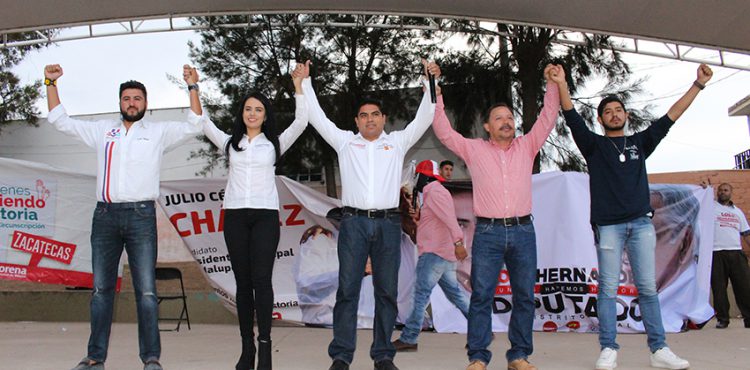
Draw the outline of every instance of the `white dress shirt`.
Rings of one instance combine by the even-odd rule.
[[[402,130],[389,133],[383,132],[375,141],[368,141],[359,134],[355,134],[350,131],[340,129],[326,117],[317,100],[310,79],[306,78],[303,82],[303,91],[309,107],[310,122],[331,147],[337,152],[342,186],[342,205],[362,209],[388,209],[397,207],[399,202],[401,175],[404,158],[409,148],[415,144],[429,127],[433,119],[436,105],[431,103],[428,87],[419,106],[415,119]]]
[[[86,121],[74,119],[68,116],[61,103],[49,112],[48,121],[58,130],[68,135],[79,138],[87,145],[95,149],[97,153],[97,200],[104,202],[131,202],[154,200],[159,196],[159,183],[161,163],[163,153],[174,148],[179,144],[200,132],[200,126],[183,122],[151,122],[144,120],[136,121],[128,130],[121,120],[112,119],[95,121]]]
[[[230,146],[229,161],[229,173],[223,203],[223,209],[239,209],[246,208],[279,210],[279,200],[275,180],[275,151],[272,142],[262,133],[249,140],[246,134],[238,145],[244,150],[238,152]],[[279,135],[280,153],[284,153],[304,131],[308,122],[305,98],[297,94],[295,98],[296,102],[295,119],[287,129]],[[231,136],[218,129],[212,121],[204,114],[201,118],[194,115],[190,118],[197,121],[204,121],[201,125],[204,133],[223,153],[227,143]]]

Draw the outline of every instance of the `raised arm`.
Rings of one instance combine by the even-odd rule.
[[[710,67],[706,64],[702,64],[698,67],[697,74],[697,78],[685,94],[676,102],[671,107],[667,113],[668,117],[673,121],[676,121],[692,103],[702,89],[705,88],[706,83],[712,78],[713,73]]]
[[[424,88],[424,93],[415,117],[398,135],[402,142],[403,147],[407,149],[414,145],[422,136],[429,127],[434,118],[436,105],[431,102],[430,96],[431,94],[429,84],[427,83],[429,74],[433,75],[437,79],[440,75],[440,69],[438,65],[433,62],[428,63],[424,58],[422,62],[425,68],[425,75],[423,80]]]
[[[560,103],[567,126],[570,128],[574,141],[583,155],[587,155],[594,147],[595,134],[590,131],[582,117],[574,108],[570,94],[563,67],[559,65],[553,65],[552,70],[549,71],[548,81],[554,82],[558,88]]]
[[[295,119],[289,127],[279,136],[280,150],[282,154],[296,141],[306,128],[309,119],[308,116],[307,107],[302,88],[302,81],[309,76],[309,60],[304,64],[298,64],[292,74],[292,78],[295,89]]]
[[[334,150],[338,150],[346,138],[354,135],[349,131],[341,130],[331,121],[327,117],[320,106],[312,86],[310,78],[308,77],[303,79],[302,86],[303,94],[308,109],[309,121],[328,144],[332,146]]]
[[[533,150],[537,152],[541,149],[552,130],[554,129],[560,109],[560,104],[559,89],[557,84],[551,81],[550,77],[552,73],[561,73],[549,65],[545,69],[545,77],[547,81],[542,110],[532,128],[528,134],[523,136],[528,136]]]
[[[434,118],[432,124],[433,130],[438,140],[450,150],[456,154],[465,161],[471,160],[467,156],[471,140],[464,137],[453,129],[449,120],[446,114],[442,92],[442,87],[436,87],[437,101]]]
[[[186,63],[183,67],[183,77],[188,87],[189,98],[191,111],[200,117],[203,113],[201,104],[198,84],[199,76],[196,69],[189,66]]]
[[[52,65],[47,65],[44,71],[47,96],[48,106],[48,110],[51,111],[61,103],[58,93],[57,86],[57,80],[63,75],[63,71],[62,67],[58,64],[54,64]]]
[[[163,129],[162,139],[166,150],[171,150],[175,148],[180,144],[186,141],[191,137],[197,135],[206,126],[210,123],[207,117],[204,116],[200,100],[200,94],[198,85],[199,79],[199,75],[196,69],[186,64],[183,67],[183,78],[188,87],[188,91],[190,104],[190,110],[187,115],[187,122],[160,122],[159,124]],[[212,142],[215,140],[206,134]],[[210,126],[216,129],[211,122]]]
[[[57,81],[63,74],[63,70],[59,64],[45,66],[44,73],[49,112],[47,119],[56,129],[66,134],[80,139],[88,146],[94,148],[97,144],[97,139],[102,138],[104,127],[102,122],[83,121],[71,118],[67,114],[59,98],[57,86]]]

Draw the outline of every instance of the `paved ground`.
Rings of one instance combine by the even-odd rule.
[[[71,369],[83,356],[88,335],[88,323],[0,322],[0,369],[47,370]],[[162,332],[163,364],[167,370],[220,369],[233,369],[239,350],[238,329],[232,325],[215,325],[197,324],[190,331]],[[668,335],[668,341],[674,351],[690,360],[693,369],[750,369],[750,329],[743,328],[741,320],[733,320],[729,328],[724,330],[715,329],[712,321],[704,330]],[[275,370],[327,369],[330,363],[326,350],[331,334],[331,330],[299,327],[273,327],[274,365]],[[542,369],[591,369],[598,352],[597,335],[568,333],[535,333],[535,352],[531,360]],[[420,350],[415,353],[398,354],[395,363],[402,369],[465,369],[466,359],[464,349],[465,335],[424,333],[420,338]],[[138,356],[137,329],[136,324],[114,324],[112,332],[109,358],[106,363],[107,370],[142,369]],[[620,352],[618,370],[649,368],[645,335],[619,335],[618,340],[623,348]],[[367,353],[372,336],[371,331],[363,330],[358,333],[358,348],[352,370],[373,369]],[[505,369],[504,351],[507,347],[505,334],[500,333],[491,348],[495,353],[495,360],[490,365],[489,369]]]

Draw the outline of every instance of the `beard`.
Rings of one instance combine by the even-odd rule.
[[[620,131],[624,129],[625,124],[624,122],[622,123],[618,123],[618,125],[607,124],[603,124],[602,126],[606,132],[607,131],[611,132],[614,131]]]
[[[133,115],[129,115],[126,110],[121,109],[121,115],[123,120],[127,122],[136,122],[142,119],[145,115],[145,109],[143,110],[138,111],[137,113]]]

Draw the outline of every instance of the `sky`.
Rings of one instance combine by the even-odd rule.
[[[140,80],[148,87],[150,109],[184,107],[189,105],[187,93],[169,79],[168,74],[181,78],[182,65],[190,63],[187,41],[199,42],[197,36],[191,31],[172,32],[118,36],[61,42],[30,54],[12,70],[26,83],[43,78],[43,67],[48,64],[60,64],[65,74],[58,80],[58,88],[62,102],[70,114],[90,114],[118,111],[118,87],[121,82],[132,79]],[[750,72],[713,66],[713,78],[647,161],[647,170],[651,173],[728,169],[734,168],[734,155],[750,148],[750,130],[747,117],[728,117],[728,108],[750,94]],[[657,117],[665,114],[669,108],[690,86],[696,77],[697,64],[624,53],[625,59],[633,69],[635,78],[646,78],[645,94],[635,100],[637,105],[654,104]],[[37,103],[43,116],[48,112],[44,98]],[[210,82],[203,82],[200,87],[205,91],[216,91]],[[584,94],[598,90],[595,80]]]

